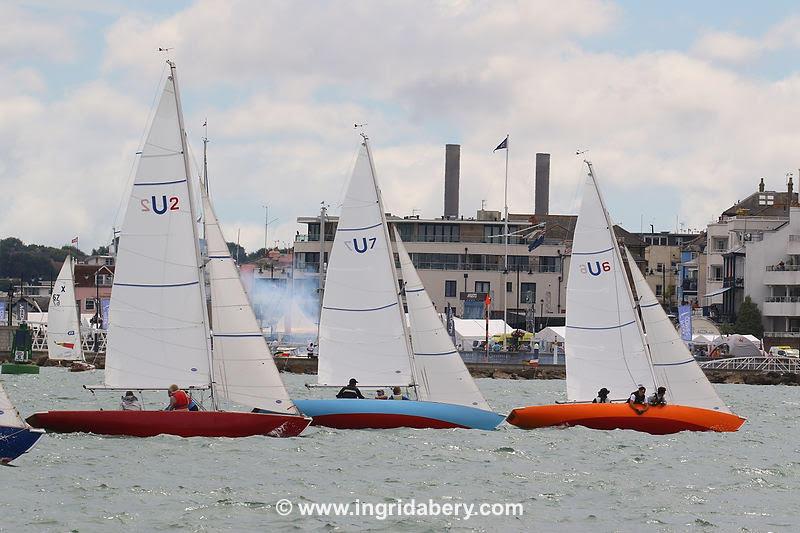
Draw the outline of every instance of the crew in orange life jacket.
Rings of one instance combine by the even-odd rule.
[[[188,411],[190,402],[187,394],[179,388],[176,384],[171,384],[168,390],[168,394],[170,398],[170,402],[166,410],[173,411]]]

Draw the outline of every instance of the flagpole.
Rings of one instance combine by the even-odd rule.
[[[504,240],[505,246],[503,286],[503,314],[504,323],[503,350],[507,348],[506,342],[507,330],[507,292],[508,260],[508,209],[508,201],[507,197],[508,187],[508,172],[509,150],[509,134],[507,134],[506,141],[505,174],[504,197]]]

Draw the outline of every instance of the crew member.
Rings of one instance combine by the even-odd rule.
[[[169,405],[165,410],[172,411],[188,411],[189,407],[189,398],[187,394],[179,388],[176,384],[171,384],[168,390],[170,401]]]
[[[599,389],[598,394],[596,398],[594,399],[592,403],[610,403],[608,396],[610,392],[606,387]]]
[[[121,406],[120,406],[122,410],[134,410],[138,411],[142,410],[139,400],[132,391],[127,391],[121,399]]]
[[[666,388],[662,386],[657,388],[657,392],[652,395],[648,398],[648,403],[652,406],[663,406],[667,404],[665,396],[666,392]]]
[[[384,400],[388,399],[388,398],[383,389],[377,389],[375,399]]]
[[[646,388],[641,383],[636,391],[632,392],[627,402],[632,409],[638,414],[642,414],[648,409],[646,393]]]
[[[336,396],[337,398],[354,399],[365,399],[361,392],[356,385],[358,383],[355,378],[351,378],[348,385],[341,388],[339,392]]]
[[[399,386],[395,386],[393,389],[393,393],[390,397],[389,399],[396,400],[409,400],[409,398],[402,394],[401,388]]]

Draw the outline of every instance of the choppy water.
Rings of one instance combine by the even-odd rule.
[[[18,460],[16,468],[0,468],[0,531],[148,531],[181,530],[199,531],[344,530],[438,531],[442,529],[492,531],[798,531],[800,524],[797,496],[800,485],[800,388],[721,385],[719,391],[737,413],[750,419],[736,434],[685,433],[660,438],[628,431],[601,432],[581,428],[522,431],[506,425],[494,432],[451,430],[338,431],[311,427],[302,438],[184,439],[166,436],[148,439],[109,438],[85,435],[46,435],[34,451]],[[428,517],[296,516],[299,502],[409,502],[413,497],[417,502],[458,503],[523,503],[523,517]],[[24,415],[48,408],[95,408],[96,404],[81,385],[100,382],[103,373],[70,374],[61,369],[47,368],[38,376],[3,376],[5,387]],[[480,386],[496,409],[503,413],[516,406],[551,402],[563,397],[564,381],[479,380]],[[284,375],[291,392],[299,397],[321,397],[325,391],[308,392],[303,386],[310,376]],[[274,504],[283,497],[295,501],[295,512],[286,517],[278,516]]]

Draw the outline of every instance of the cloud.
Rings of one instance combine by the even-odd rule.
[[[18,7],[11,3],[0,3],[0,55],[4,62],[13,61],[29,61],[34,58],[60,62],[66,62],[74,59],[77,47],[73,35],[80,30],[80,21],[72,16],[43,16],[39,10],[29,10]]]
[[[58,92],[51,74],[0,63],[0,74],[11,74],[21,90],[0,89],[0,185],[15,196],[10,215],[0,220],[0,232],[57,244],[79,230],[82,242],[103,243],[110,232],[147,114],[148,99],[164,67],[157,46],[175,46],[186,118],[196,160],[200,158],[198,125],[209,118],[209,177],[215,206],[229,241],[240,227],[242,243],[249,251],[263,246],[263,205],[270,205],[272,240],[291,241],[298,228],[295,217],[316,214],[324,200],[335,215],[360,141],[352,123],[367,122],[386,208],[401,216],[419,208],[424,218],[442,215],[444,143],[461,143],[461,213],[472,217],[485,199],[488,209],[503,209],[504,153],[491,150],[510,132],[509,207],[515,213],[532,211],[534,153],[552,153],[551,212],[574,213],[585,168],[575,150],[589,148],[615,218],[638,227],[641,213],[657,218],[656,225],[673,227],[675,214],[689,226],[700,226],[755,188],[759,176],[767,176],[767,186],[783,190],[783,178],[797,149],[795,127],[799,120],[800,76],[791,72],[777,81],[755,77],[731,67],[793,38],[788,19],[755,40],[720,30],[704,35],[691,51],[639,50],[623,54],[599,50],[597,43],[617,36],[622,10],[610,2],[573,0],[553,9],[549,3],[397,2],[338,3],[197,2],[171,15],[124,11],[110,23],[93,29],[105,40],[98,80],[85,79],[67,92]],[[677,203],[648,202],[640,190],[668,191]],[[37,217],[27,216],[35,204]]]

